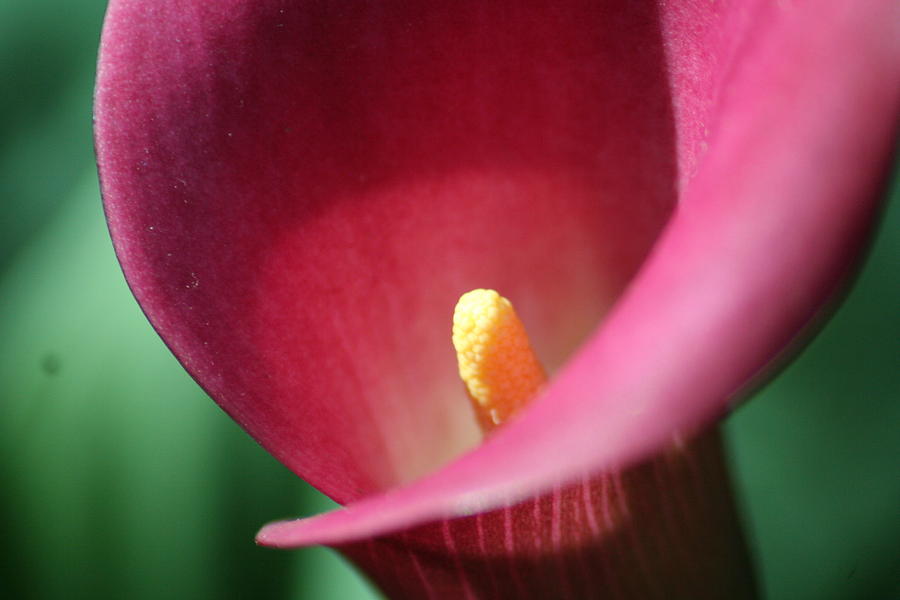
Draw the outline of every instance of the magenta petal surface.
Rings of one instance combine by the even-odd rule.
[[[678,433],[694,430],[727,410],[728,403],[771,362],[835,294],[862,246],[874,215],[895,132],[898,97],[898,17],[896,4],[885,2],[858,4],[828,2],[783,9],[770,2],[720,17],[746,35],[729,64],[706,118],[707,148],[693,177],[682,173],[681,203],[652,255],[603,325],[556,377],[551,387],[519,421],[452,465],[408,487],[365,500],[340,511],[308,520],[270,525],[259,533],[261,543],[283,546],[341,542],[397,529],[436,518],[469,513],[545,490],[555,482],[596,470],[630,463],[657,450]],[[680,156],[684,167],[692,150],[691,137],[702,124],[688,120],[705,108],[697,99],[675,99],[676,113],[682,113]],[[688,93],[692,82],[687,59],[673,60],[674,87]],[[673,29],[687,15],[671,15]],[[730,33],[727,29],[718,36],[727,45]]]
[[[95,113],[98,161],[110,231],[128,281],[152,323],[183,364],[219,404],[280,461],[348,508],[315,519],[268,525],[258,539],[267,545],[342,544],[435,520],[482,511],[547,491],[562,482],[634,462],[714,420],[811,320],[845,279],[871,224],[896,125],[899,21],[895,2],[509,2],[396,5],[228,0],[209,2],[111,0],[102,42]],[[475,287],[495,287],[513,300],[555,378],[533,408],[490,440],[440,470],[433,470],[479,441],[456,375],[449,339],[450,310],[459,294]]]
[[[184,365],[221,406],[283,463],[342,503],[407,482],[477,444],[480,436],[458,379],[449,337],[452,308],[462,291],[493,286],[514,300],[546,365],[555,371],[590,333],[641,263],[675,205],[674,129],[655,6],[644,3],[483,2],[402,4],[251,1],[196,2],[115,0],[110,4],[102,44],[96,103],[97,152],[110,231],[128,281],[150,320]]]

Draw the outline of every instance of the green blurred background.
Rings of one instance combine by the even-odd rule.
[[[265,453],[214,405],[182,370],[147,324],[125,285],[110,244],[101,212],[91,141],[91,95],[104,0],[2,0],[0,10],[0,276],[0,598],[301,598],[348,600],[378,597],[358,575],[329,550],[277,551],[255,547],[251,539],[266,520],[323,511],[330,504]],[[797,600],[897,598],[900,551],[900,378],[898,374],[900,211],[894,199],[859,282],[840,311],[799,360],[728,422],[738,481],[768,598]]]

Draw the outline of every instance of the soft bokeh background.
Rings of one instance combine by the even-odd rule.
[[[274,551],[253,546],[256,528],[271,519],[321,511],[329,505],[249,439],[192,382],[153,333],[125,286],[105,230],[92,154],[90,120],[95,57],[105,1],[3,0],[0,4],[0,346],[0,598],[219,598],[302,598],[348,600],[378,597],[359,576],[328,550]],[[838,314],[798,361],[727,423],[741,490],[768,598],[788,600],[899,598],[900,524],[900,363],[898,357],[900,330],[900,208],[894,199],[859,282]]]

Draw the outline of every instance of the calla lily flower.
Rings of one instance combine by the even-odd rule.
[[[753,584],[714,424],[770,371],[843,289],[878,212],[881,187],[890,163],[900,92],[900,14],[893,0],[578,2],[333,3],[277,0],[111,0],[101,43],[95,112],[96,149],[109,228],[127,280],[149,319],[179,360],[214,400],[277,459],[346,508],[313,518],[269,524],[257,542],[283,548],[323,543],[343,550],[392,598],[608,597],[753,597]],[[449,335],[451,309],[460,294],[476,287],[494,287],[513,300],[551,378],[526,411],[483,441],[457,375]]]

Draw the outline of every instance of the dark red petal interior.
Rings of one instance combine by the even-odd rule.
[[[385,495],[368,498],[337,512],[310,519],[269,525],[258,534],[259,542],[283,547],[315,543],[339,544],[388,533],[428,521],[487,510],[513,499],[527,498],[587,473],[626,465],[655,454],[679,433],[696,429],[724,414],[735,400],[840,291],[865,244],[879,204],[881,184],[890,163],[900,101],[900,6],[895,2],[848,3],[827,1],[804,3],[722,3],[728,10],[712,19],[723,31],[705,30],[688,9],[665,14],[668,50],[695,48],[699,55],[673,55],[672,84],[677,93],[690,94],[693,85],[714,85],[712,111],[703,98],[675,98],[680,165],[699,160],[696,175],[680,170],[681,202],[649,258],[594,336],[571,358],[529,410],[474,451],[428,477]],[[707,153],[701,153],[704,127],[709,129]],[[685,6],[701,15],[699,2]]]
[[[203,2],[114,0],[110,6],[102,46],[96,108],[97,147],[107,213],[118,255],[137,298],[164,340],[214,399],[271,452],[300,475],[341,502],[388,487],[428,471],[479,440],[456,370],[449,335],[451,309],[460,293],[475,287],[494,287],[514,301],[548,367],[555,370],[586,337],[641,263],[674,204],[676,178],[674,129],[659,19],[651,2],[470,2],[407,4],[246,1]]]
[[[687,2],[606,2],[467,2],[400,5],[222,0],[210,2],[112,0],[102,43],[96,105],[97,149],[106,209],[117,252],[134,293],[164,340],[215,400],[287,466],[342,502],[405,482],[478,442],[449,343],[450,314],[457,295],[473,287],[495,287],[513,300],[556,378],[534,408],[475,451],[434,476],[317,521],[268,528],[261,539],[277,545],[344,542],[546,490],[564,477],[647,456],[680,430],[706,423],[806,325],[846,276],[876,211],[879,179],[889,155],[897,120],[900,23],[896,1]],[[631,280],[666,221],[670,225],[636,279]],[[592,330],[630,280],[632,286],[592,337]],[[572,361],[566,357],[590,336]]]

